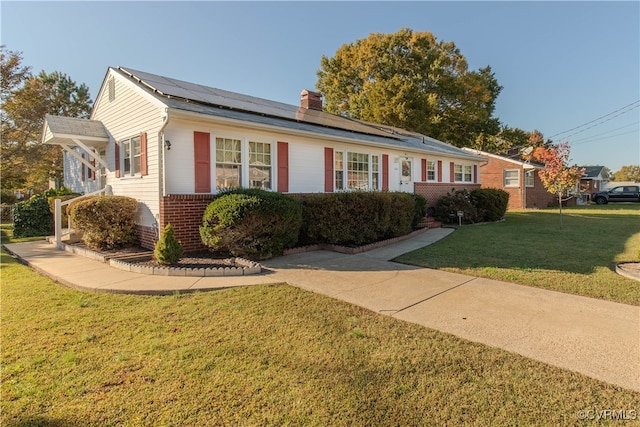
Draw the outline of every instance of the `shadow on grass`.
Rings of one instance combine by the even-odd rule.
[[[546,210],[508,213],[505,222],[491,224],[464,226],[447,238],[435,244],[398,257],[395,261],[429,268],[484,269],[551,270],[590,275],[598,267],[612,268],[621,255],[630,252],[629,260],[634,260],[632,247],[636,247],[635,256],[640,245],[640,215],[633,215],[634,210],[640,212],[638,208],[631,210],[627,208],[612,207],[605,210],[589,209],[568,209],[563,211],[563,226],[561,230],[558,210]]]

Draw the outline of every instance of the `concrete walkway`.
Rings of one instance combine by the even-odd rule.
[[[408,240],[357,255],[345,255],[324,250],[280,257],[264,263],[265,271],[259,275],[236,277],[195,277],[151,276],[127,272],[110,267],[106,264],[56,249],[46,242],[7,244],[6,248],[36,270],[67,286],[98,292],[141,293],[147,294],[219,289],[229,287],[283,282],[358,305],[377,312],[452,334],[469,340],[504,349],[552,365],[577,372],[624,388],[640,391],[640,307],[577,296],[492,280],[399,264],[388,261],[402,254],[435,242],[453,231],[449,229],[433,229]]]

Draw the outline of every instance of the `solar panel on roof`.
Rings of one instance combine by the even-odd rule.
[[[397,138],[390,131],[386,131],[352,120],[321,111],[300,108],[296,106],[245,95],[169,78],[135,70],[118,67],[121,71],[137,79],[141,82],[164,95],[224,107],[241,110],[248,112],[304,122],[317,125],[337,128],[354,132],[382,136],[388,138]]]

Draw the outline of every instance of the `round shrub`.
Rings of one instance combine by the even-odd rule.
[[[183,254],[183,245],[175,238],[173,226],[171,224],[167,224],[164,229],[159,239],[156,243],[154,249],[154,256],[158,264],[165,265],[170,265],[179,262]]]
[[[75,227],[83,232],[82,240],[90,248],[102,250],[114,249],[136,244],[137,242],[135,230],[135,214],[137,207],[137,201],[133,198],[121,196],[91,196],[71,203],[68,209],[71,220]]]
[[[470,196],[472,202],[478,210],[478,216],[480,221],[494,222],[504,218],[508,205],[509,195],[506,191],[499,189],[489,189],[475,189],[471,191]]]
[[[452,193],[448,193],[437,201],[435,209],[435,219],[442,222],[458,222],[457,212],[462,210],[463,214],[462,222],[466,223],[474,223],[478,221],[478,215],[477,210],[471,199],[470,194],[467,190],[457,190],[453,189]]]
[[[302,219],[302,208],[299,202],[283,194],[254,189],[239,189],[223,193],[208,205],[204,215],[200,233],[203,244],[217,251],[225,251],[237,256],[255,260],[271,258],[282,254],[284,249],[293,247],[297,242]]]

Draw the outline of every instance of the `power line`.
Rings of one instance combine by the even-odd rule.
[[[599,117],[590,121],[575,127],[555,134],[547,138],[552,138],[581,128],[591,124],[612,115],[628,108],[630,110],[625,111],[610,118],[599,123],[589,127],[581,131],[573,133],[572,136],[583,131],[589,129],[598,125],[606,122],[620,115],[630,111],[640,106],[640,100],[639,100],[618,109],[614,111]]]
[[[587,141],[581,140],[582,142],[571,143],[573,144],[571,145],[578,145],[597,141],[626,135],[636,133],[639,131],[637,129],[631,131],[625,132],[618,134],[606,136],[599,138],[592,139],[588,138],[587,137]]]
[[[573,140],[572,143],[576,143],[584,140],[588,140],[596,137],[606,135],[613,132],[629,127],[639,125],[640,121],[635,121],[637,122],[632,123],[612,129],[608,130],[608,131],[597,134],[596,134],[579,139]],[[638,129],[634,130],[637,131]]]

